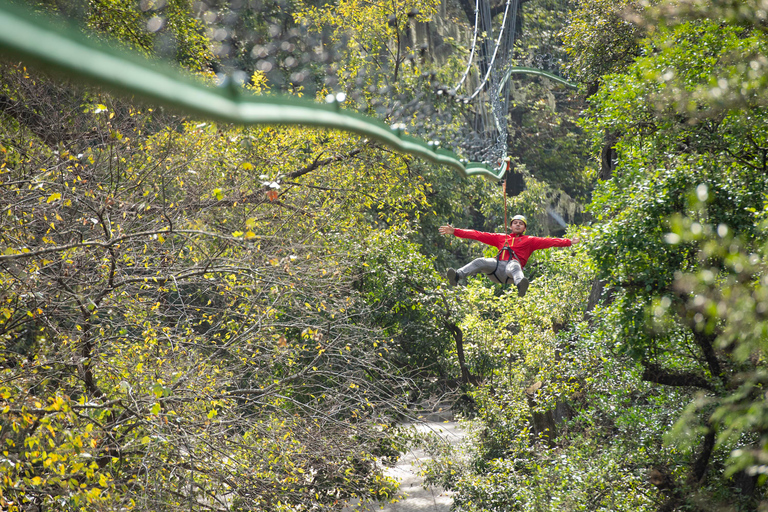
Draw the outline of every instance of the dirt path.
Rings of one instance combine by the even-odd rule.
[[[449,512],[453,500],[449,493],[440,488],[431,488],[423,489],[422,484],[423,480],[419,475],[419,466],[430,458],[421,448],[404,454],[395,466],[387,469],[385,473],[401,482],[400,491],[404,496],[398,503],[378,505],[370,505],[366,508],[356,510],[371,512],[375,511],[384,512]],[[455,421],[428,421],[414,426],[421,432],[432,432],[439,435],[452,444],[460,442],[464,434]],[[344,512],[355,510],[347,507]]]

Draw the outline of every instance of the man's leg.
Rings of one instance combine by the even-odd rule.
[[[511,278],[518,289],[518,293],[519,297],[523,297],[526,294],[529,282],[523,273],[520,263],[516,259],[512,259],[507,262],[506,273]]]
[[[459,279],[479,273],[490,274],[494,272],[497,266],[497,260],[494,258],[477,258],[466,265],[456,270],[449,268],[447,272],[447,276],[450,284],[454,286],[458,283]]]

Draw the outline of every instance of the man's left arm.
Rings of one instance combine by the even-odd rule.
[[[574,244],[574,243],[578,243],[578,239],[571,240],[566,238],[544,237],[530,237],[532,244],[534,250],[543,249],[554,247],[568,247]]]

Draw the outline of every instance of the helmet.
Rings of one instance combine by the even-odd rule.
[[[519,220],[523,222],[526,226],[527,228],[527,220],[525,216],[521,215],[517,214],[519,215],[516,215],[511,219],[512,221],[517,220]]]

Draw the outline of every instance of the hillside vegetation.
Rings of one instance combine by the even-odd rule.
[[[146,104],[3,56],[0,71],[0,510],[308,511],[342,509],[349,501],[386,502],[397,498],[397,483],[382,472],[414,439],[406,425],[428,404],[451,402],[471,441],[454,449],[435,443],[427,480],[453,490],[456,511],[767,511],[768,429],[766,350],[768,335],[768,208],[768,3],[764,0],[522,0],[515,64],[554,71],[579,84],[575,91],[540,77],[514,75],[509,125],[508,215],[526,214],[529,235],[579,237],[579,245],[535,253],[524,270],[532,283],[526,296],[476,276],[464,286],[449,287],[443,273],[490,249],[437,234],[440,225],[502,232],[505,200],[499,183],[464,177],[352,134],[303,127],[231,126]],[[452,89],[468,58],[473,6],[428,0],[392,2],[41,0],[25,4],[39,15],[68,20],[93,40],[108,41],[216,83],[262,95],[278,92],[319,99],[345,90],[349,107],[434,140],[452,141],[476,115],[475,106],[454,100]]]

